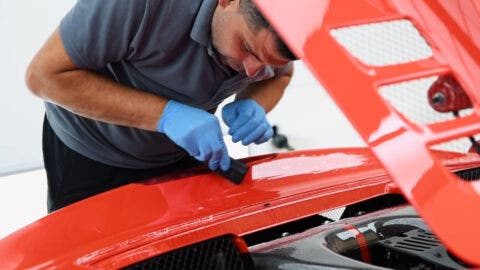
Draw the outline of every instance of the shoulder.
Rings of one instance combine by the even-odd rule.
[[[173,21],[184,19],[188,19],[194,17],[198,10],[203,0],[145,0],[147,8],[151,13],[155,13],[157,15],[163,15],[167,18]]]
[[[171,42],[177,39],[188,37],[202,1],[200,0],[147,0],[147,10],[150,23],[149,30],[150,35],[163,39],[165,39]]]

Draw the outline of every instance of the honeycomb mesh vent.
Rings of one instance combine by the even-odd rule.
[[[355,57],[364,63],[371,66],[385,66],[412,62],[428,58],[432,56],[432,51],[430,47],[412,23],[408,20],[397,20],[383,22],[366,24],[334,29],[330,32],[334,39]]]
[[[407,119],[412,122],[420,124],[431,124],[444,122],[452,120],[456,118],[452,113],[441,113],[436,111],[429,105],[428,98],[428,92],[433,83],[438,79],[438,76],[432,76],[419,79],[381,86],[378,90],[383,99],[386,101]],[[453,140],[445,143],[434,145],[431,149],[459,152],[465,153],[471,146],[471,144],[467,137],[456,140]],[[459,111],[459,117],[464,117],[472,114],[473,110],[471,109],[464,109]]]
[[[230,237],[221,237],[202,242],[179,249],[145,260],[123,268],[123,269],[134,270],[132,269],[141,270],[147,269],[174,270],[239,270],[250,269],[249,264],[238,250]]]
[[[386,100],[398,111],[411,121],[420,124],[429,124],[448,121],[455,118],[453,114],[449,113],[440,113],[434,110],[428,103],[428,91],[432,84],[437,80],[437,76],[425,78],[381,86],[379,90],[380,95]]]

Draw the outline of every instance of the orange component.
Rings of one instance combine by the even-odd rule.
[[[361,255],[362,261],[367,263],[371,263],[371,257],[370,252],[368,248],[368,244],[363,234],[355,227],[351,225],[347,224],[343,227],[347,230],[352,232],[355,236],[355,238],[358,244]]]
[[[240,253],[247,253],[249,252],[248,247],[245,241],[240,236],[236,235],[232,235],[232,239],[235,245],[238,249]]]

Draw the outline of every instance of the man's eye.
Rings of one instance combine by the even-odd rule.
[[[251,52],[245,43],[243,43],[243,50],[246,52],[251,54]]]
[[[257,60],[260,62],[261,62],[261,61],[257,55],[252,52],[248,45],[244,42],[243,43],[243,48],[245,52],[246,52],[252,56]]]
[[[248,45],[244,42],[243,43],[243,47],[246,52],[250,54],[255,56]]]

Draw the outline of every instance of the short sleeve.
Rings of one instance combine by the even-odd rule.
[[[67,53],[78,68],[97,70],[104,68],[109,63],[116,62],[131,56],[135,49],[132,45],[132,41],[134,40],[140,26],[147,16],[147,0],[79,0],[76,4],[62,20],[60,24],[60,34]]]

